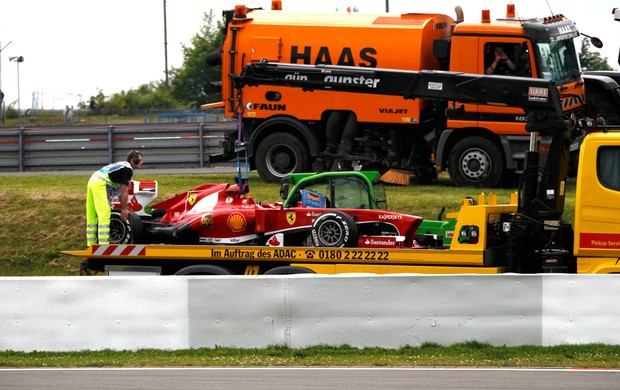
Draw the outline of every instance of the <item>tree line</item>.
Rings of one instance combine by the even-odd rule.
[[[158,80],[107,96],[100,89],[93,97],[97,107],[105,111],[121,112],[126,111],[155,108],[162,109],[185,109],[198,108],[203,104],[220,100],[221,96],[213,95],[207,96],[203,91],[203,85],[209,80],[217,80],[221,77],[219,68],[207,67],[205,61],[207,54],[220,48],[223,38],[223,20],[216,20],[212,10],[203,16],[203,24],[199,31],[193,36],[188,44],[182,45],[183,55],[183,63],[181,67],[171,69],[169,73],[169,86],[165,80]],[[80,103],[80,109],[90,109],[90,101]]]

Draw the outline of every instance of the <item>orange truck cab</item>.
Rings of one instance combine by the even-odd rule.
[[[299,64],[323,64],[406,70],[442,70],[482,74],[491,69],[504,70],[517,77],[532,77],[553,80],[562,89],[564,110],[584,116],[585,91],[578,58],[573,41],[579,34],[574,23],[561,15],[545,18],[518,18],[510,4],[505,17],[493,21],[486,12],[476,21],[465,21],[458,6],[456,20],[447,15],[412,13],[396,15],[294,13],[282,11],[280,2],[275,2],[274,10],[250,9],[242,5],[225,12],[224,40],[220,50],[208,56],[207,64],[221,67],[221,80],[212,80],[211,85],[220,86],[227,116],[243,118],[245,145],[251,164],[265,181],[278,181],[290,173],[358,167],[384,172],[384,181],[398,184],[435,179],[440,171],[447,170],[454,184],[462,186],[491,187],[503,184],[523,168],[524,153],[529,147],[529,136],[524,129],[526,119],[523,110],[511,107],[445,104],[422,99],[406,100],[401,97],[322,91],[307,92],[289,87],[259,86],[245,89],[238,95],[231,78],[241,72],[245,64],[262,60]],[[494,64],[496,47],[504,51],[505,58]],[[229,150],[223,154],[236,155]]]

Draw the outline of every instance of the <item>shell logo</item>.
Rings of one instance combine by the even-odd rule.
[[[241,231],[245,229],[247,224],[246,220],[243,214],[236,212],[235,212],[228,217],[227,222],[228,226],[234,231]]]

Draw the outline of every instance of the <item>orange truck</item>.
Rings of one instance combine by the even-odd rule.
[[[460,6],[456,10],[456,20],[447,15],[412,13],[397,15],[291,13],[283,11],[280,1],[273,1],[272,10],[252,9],[242,6],[225,12],[224,38],[221,49],[207,56],[208,66],[221,66],[221,80],[212,80],[204,91],[222,91],[222,102],[203,107],[224,107],[229,117],[243,117],[243,140],[231,133],[223,155],[231,158],[243,147],[252,167],[257,170],[263,180],[272,182],[280,180],[290,173],[353,168],[379,170],[384,182],[399,184],[436,179],[438,173],[447,170],[453,183],[458,186],[491,187],[505,184],[523,170],[525,152],[529,147],[530,138],[524,127],[527,119],[522,108],[469,104],[439,103],[423,99],[406,100],[399,96],[382,96],[344,92],[317,91],[310,96],[299,89],[264,85],[242,89],[243,103],[232,82],[246,64],[263,60],[284,63],[315,65],[319,64],[404,70],[430,70],[486,74],[503,70],[517,76],[553,80],[562,91],[563,111],[582,117],[586,115],[585,86],[574,41],[580,34],[574,22],[560,15],[543,18],[518,18],[513,4],[508,5],[506,16],[493,21],[487,11],[478,20],[465,22]],[[587,79],[599,85],[603,98],[592,99],[606,108],[608,99],[617,99],[611,107],[617,107],[618,86],[612,79],[597,76]],[[504,53],[495,59],[496,49]]]

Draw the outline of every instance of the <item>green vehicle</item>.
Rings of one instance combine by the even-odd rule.
[[[295,206],[300,200],[302,190],[324,195],[326,199],[326,207],[339,208],[351,208],[377,210],[388,210],[385,184],[379,180],[381,174],[376,171],[344,171],[340,172],[306,173],[289,174],[282,182],[280,192],[281,197],[284,201],[284,208]],[[434,236],[434,240],[440,237],[444,245],[450,245],[456,223],[456,218],[441,221],[443,210],[438,214],[438,220],[423,220],[417,231],[419,235]]]

